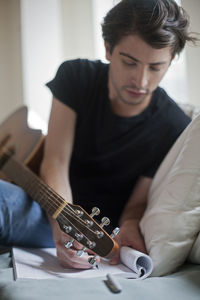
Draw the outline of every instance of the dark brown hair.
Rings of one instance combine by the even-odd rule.
[[[154,48],[160,49],[169,46],[171,49],[172,57],[181,52],[185,45],[186,41],[190,41],[194,43],[197,39],[188,32],[189,22],[189,17],[183,8],[177,5],[177,3],[173,0],[123,0],[111,9],[106,15],[102,24],[102,34],[104,39],[110,46],[110,51],[112,52],[116,44],[125,36],[135,34],[139,35],[143,40]]]

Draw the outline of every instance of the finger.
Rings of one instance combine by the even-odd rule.
[[[91,265],[88,260],[93,256],[86,255],[86,254],[81,257],[77,255],[77,250],[71,249],[73,248],[67,249],[63,247],[58,247],[57,255],[60,263],[63,267],[68,268],[72,268],[87,269],[92,268],[92,265]],[[98,264],[100,260],[100,259],[98,257],[97,262]]]
[[[86,246],[84,246],[77,241],[75,239],[71,248],[72,249],[76,250],[80,250],[84,248],[85,248],[84,252],[89,254],[90,255],[95,255],[95,252],[90,249],[86,248],[84,247]],[[69,241],[73,239],[72,238],[70,239],[69,240]],[[68,239],[67,241],[64,242],[67,243]]]
[[[147,255],[147,252],[145,244],[143,240],[141,238],[138,242],[130,243],[127,245],[135,250],[139,251],[143,253],[146,253]]]
[[[57,244],[64,245],[65,247],[68,242],[72,242],[73,243],[69,246],[71,249],[75,249],[79,250],[83,248],[83,245],[82,245],[77,241],[73,238],[65,234],[63,234],[61,238]]]
[[[114,265],[118,264],[120,259],[120,252],[119,249],[110,261],[109,264]]]
[[[84,246],[77,241],[75,239],[73,243],[73,248],[79,250],[83,248]]]
[[[90,248],[89,250],[88,248],[84,251],[90,255],[96,255],[95,252],[93,252]]]

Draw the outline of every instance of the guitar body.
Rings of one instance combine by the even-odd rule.
[[[37,130],[29,128],[27,121],[28,112],[26,107],[22,107],[7,118],[0,126],[0,166],[1,178],[11,181],[23,188],[30,197],[40,204],[41,207],[46,210],[47,213],[57,220],[62,230],[73,238],[80,242],[85,248],[91,248],[97,255],[104,257],[109,257],[113,255],[118,248],[117,244],[102,227],[108,222],[105,217],[101,224],[99,224],[92,218],[96,213],[90,215],[79,206],[69,203],[59,195],[38,176],[40,164],[43,156],[44,140],[41,130]],[[98,211],[97,207],[94,211]]]
[[[28,127],[27,121],[28,113],[27,107],[23,106],[14,113],[7,118],[0,126],[0,154],[3,147],[8,149],[14,147],[14,155],[18,161],[22,162],[30,168],[37,174],[38,174],[41,161],[43,155],[44,137],[42,134],[41,130],[32,129]],[[0,177],[5,179],[5,174],[4,176],[1,172]]]

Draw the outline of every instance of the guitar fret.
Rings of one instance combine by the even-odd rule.
[[[52,216],[55,220],[58,216],[60,214],[67,204],[68,203],[64,202],[59,206],[61,207],[58,207],[58,208],[54,213]]]
[[[2,169],[3,172],[13,181],[18,185],[24,189],[27,193],[32,198],[51,215],[53,215],[58,209],[63,202],[58,199],[59,203],[46,196],[47,194],[51,192],[53,196],[53,192],[48,189],[48,186],[44,184],[40,178],[35,175],[32,171],[25,166],[19,163],[15,159],[11,157],[4,165]]]

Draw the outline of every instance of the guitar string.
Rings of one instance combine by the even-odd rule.
[[[72,227],[76,229],[78,233],[84,233],[79,229],[68,219],[66,217],[64,213],[68,213],[66,214],[71,215],[72,219],[73,217],[68,211],[69,211],[65,206],[62,211],[61,211],[59,215],[65,220],[72,225]],[[47,187],[47,191],[48,197],[54,200],[58,197],[62,200],[65,200],[57,194],[55,198],[53,194],[52,193],[51,188]],[[83,226],[86,226],[85,221],[78,217],[71,208],[72,213],[73,212],[74,217],[75,221],[79,223],[80,224],[82,223]],[[40,181],[42,193],[44,191],[46,192],[45,182],[44,184],[41,179]],[[92,228],[86,227],[91,233],[97,237],[95,232]],[[99,228],[100,230],[99,225],[94,223],[98,230]],[[83,234],[85,238],[89,241],[89,238],[84,234]],[[105,232],[101,227],[101,229],[105,234]],[[37,179],[36,180],[37,182]]]
[[[59,216],[65,221],[73,227],[73,229],[77,231],[77,233],[79,233],[83,234],[83,235],[87,241],[91,240],[81,231],[83,230],[78,229],[78,227],[73,223],[69,220],[69,216],[70,216],[80,225],[86,226],[85,221],[81,219],[78,217],[77,216],[72,209],[70,209],[71,213],[69,213],[69,209],[66,209],[66,207],[60,212]],[[42,191],[42,195],[45,191],[48,197],[55,200],[56,198],[52,195],[51,190],[47,189],[47,191],[46,192],[46,188],[42,181],[40,183],[40,191]],[[88,231],[90,231],[96,238],[96,234],[94,230],[88,227],[86,227]],[[55,207],[58,208],[57,206],[53,205],[52,205],[55,209]],[[69,215],[68,216],[68,218],[67,218],[65,214]],[[53,200],[52,202],[52,203],[54,204]],[[36,197],[38,196],[36,195],[35,195]],[[63,198],[61,197],[60,197],[61,199]],[[37,183],[37,178],[36,181]],[[34,187],[34,184],[32,184],[33,185]],[[33,181],[31,182],[33,183]]]
[[[47,185],[40,180],[36,179],[35,182],[33,180],[32,183],[33,187],[35,187],[35,183],[38,184],[39,182],[40,189],[35,192],[34,193],[34,197],[38,198],[40,197],[41,199],[41,195],[44,195],[43,199],[44,198],[46,197],[45,202],[46,202],[45,205],[42,206],[47,210],[48,204],[51,205],[52,208],[56,210],[59,209],[63,202],[64,204],[65,202],[65,200],[54,191]],[[69,212],[72,214],[77,217],[77,215],[75,211],[71,208],[67,202],[66,203],[65,210],[68,214]],[[37,201],[41,204],[42,205],[41,201]],[[29,189],[30,187],[30,186],[28,182],[27,185],[29,185]],[[61,200],[62,202],[58,201]]]
[[[23,177],[25,184],[23,185],[26,190],[28,189],[30,191],[31,189],[36,196],[36,198],[38,193],[33,190],[33,187],[35,187],[35,183],[39,183],[38,184],[46,193],[48,197],[52,199],[51,195],[53,192],[55,193],[47,184],[45,189],[45,185],[42,180],[38,177],[28,168],[19,163],[17,160],[12,157],[9,159],[10,163],[17,165],[17,168],[15,169],[19,170],[19,166],[22,170],[22,168],[27,171],[25,172],[30,175],[31,174],[34,179],[35,180],[27,180],[29,179],[27,176],[21,176],[25,174],[24,173],[18,174],[17,175],[22,178]],[[53,197],[54,201],[45,201],[48,203],[46,204],[51,203],[51,207],[56,210],[60,208],[61,203],[58,201],[62,200],[62,204],[64,199],[57,194],[58,197],[57,198],[55,197],[54,198]],[[64,211],[73,214],[75,217],[76,215],[73,209],[67,204],[67,210]],[[40,205],[42,204],[40,200]],[[60,199],[58,200],[56,199],[58,198]]]
[[[40,187],[40,189],[36,191],[38,192],[34,192],[36,198],[42,191],[42,194],[46,194],[47,198],[46,203],[50,203],[51,205],[54,209],[58,209],[60,207],[60,203],[59,200],[63,201],[62,202],[62,204],[65,200],[50,187],[43,182],[40,177],[37,177],[30,169],[19,163],[16,159],[12,158],[12,161],[20,167],[27,171],[29,175],[33,176],[33,180],[29,181],[30,180],[26,181],[25,179],[25,188],[31,189],[33,192],[33,186],[34,188],[37,183]],[[86,225],[84,220],[80,218],[77,219],[77,215],[67,202],[67,204],[66,205],[60,213],[61,217],[62,216],[66,221],[67,219],[64,214],[65,213],[69,215],[84,226]],[[95,234],[95,233],[91,228],[87,227],[88,230]],[[87,217],[90,217],[87,215],[86,213]],[[41,200],[40,203],[38,204],[41,204]],[[26,178],[27,180],[27,175]]]
[[[47,194],[48,198],[46,201],[47,205],[49,202],[53,208],[59,209],[59,208],[61,204],[59,200],[63,201],[61,202],[66,201],[56,193],[57,195],[55,196],[51,193],[54,192],[47,184],[46,188],[45,185],[40,183],[41,191],[43,191],[44,190]],[[70,204],[66,204],[66,205],[62,210],[59,215],[60,215],[65,219],[78,231],[79,231],[77,227],[69,220],[68,220],[62,212],[64,212],[63,211],[69,215],[71,214],[73,219],[75,215],[76,219],[77,217],[77,216],[73,209],[68,205]],[[0,163],[0,167],[2,167],[1,165],[4,165],[4,162],[8,159],[6,158],[14,158],[10,156],[13,154],[8,154],[4,152],[3,155],[0,155]],[[34,178],[34,181],[30,181],[31,183],[31,184],[27,182],[26,181],[25,186],[29,185],[29,189],[32,189],[33,185],[34,187],[35,182],[39,182]],[[85,222],[82,219],[78,218],[78,222],[80,223],[80,220],[85,226]],[[88,226],[87,229],[93,232]],[[23,165],[19,163],[18,165],[23,166]],[[12,152],[12,149],[11,151],[8,152]],[[17,160],[14,161],[18,162]],[[40,190],[39,193],[40,195]]]
[[[76,221],[77,221],[84,226],[86,226],[85,222],[86,221],[77,216],[77,215],[72,208],[69,206],[71,205],[67,204],[60,213],[59,215],[67,221],[69,221],[68,220],[65,215],[65,213],[72,217]],[[42,193],[45,191],[47,195],[47,196],[50,200],[49,202],[48,200],[48,204],[50,201],[51,205],[55,207],[52,203],[54,204],[54,201],[58,198],[63,201],[64,199],[56,193],[48,186],[47,187],[45,186],[46,184],[39,178],[42,191]],[[92,221],[94,221],[93,227],[94,226],[96,227],[95,230],[99,230],[103,231],[106,236],[108,236],[108,233],[101,227],[100,229],[100,225],[96,223],[94,219],[90,216],[88,216],[87,212],[83,212],[87,217],[92,218]],[[87,226],[87,228],[92,234],[96,234],[95,231]],[[70,214],[69,210],[72,212]],[[54,197],[54,193],[56,194]],[[47,193],[46,190],[46,188],[47,189]],[[69,209],[68,209],[69,207],[71,208]],[[37,181],[37,178],[36,179]]]
[[[59,215],[64,218],[66,219],[64,212],[65,213],[69,215],[76,220],[78,219],[79,223],[82,223],[82,225],[86,225],[84,220],[77,216],[76,212],[72,209],[68,203],[67,203],[65,207],[62,210]],[[55,207],[54,203],[57,199],[58,198],[63,201],[64,199],[60,196],[58,194],[54,195],[54,191],[53,190],[53,194],[51,189],[47,189],[47,196],[50,201],[47,200],[46,202],[51,203],[52,206]],[[45,190],[46,193],[46,189],[45,184],[44,186],[42,182],[41,188],[42,190],[42,194]],[[86,214],[88,213],[83,212],[86,216],[92,218]],[[94,233],[95,232],[88,227],[87,228]],[[93,218],[92,220],[94,221]]]
[[[60,206],[59,200],[64,200],[63,198],[56,193],[47,185],[45,187],[45,183],[38,177],[28,168],[25,166],[21,164],[17,160],[12,157],[10,157],[9,162],[13,168],[12,164],[16,164],[18,168],[15,168],[15,172],[17,169],[18,173],[14,175],[20,175],[18,176],[22,178],[24,182],[23,187],[30,192],[35,186],[36,182],[40,187],[41,188],[37,190],[36,194],[34,191],[35,197],[38,197],[41,193],[42,190],[42,195],[44,195],[44,190],[47,195],[49,200],[46,200],[46,203],[51,202],[51,206],[54,208],[58,209]],[[76,217],[76,222],[82,223],[83,226],[85,226],[85,222],[81,219],[79,218],[77,219],[78,216],[74,213],[74,211],[70,206],[70,210],[68,204],[66,204],[67,208],[65,206],[62,210],[59,215],[67,221],[77,232],[82,233],[86,240],[90,241],[88,237],[80,230],[68,219],[66,217],[63,213],[64,212],[68,214],[69,216],[69,210],[71,213],[71,217],[74,218],[73,215]],[[8,156],[6,152],[4,154],[0,156],[0,164],[4,159],[9,158],[9,154]],[[27,175],[27,172],[30,178],[30,174],[31,176],[32,174],[33,180],[27,180],[25,179],[29,179],[28,176],[23,175]],[[23,171],[27,171],[26,174],[23,172],[19,174],[19,168],[22,172]],[[88,227],[87,226],[87,230],[91,231],[93,233],[95,232]],[[42,201],[38,201],[39,205]],[[54,201],[51,200],[53,199]],[[57,205],[58,202],[58,207]]]
[[[34,180],[29,181],[25,181],[25,189],[28,185],[29,190],[36,183],[40,185],[40,189],[39,192],[40,194],[40,190],[46,193],[48,197],[49,200],[46,200],[46,204],[51,203],[51,207],[58,209],[60,206],[60,202],[58,201],[62,199],[62,204],[64,199],[60,196],[52,189],[47,185],[28,168],[21,164],[15,159],[12,156],[12,161],[19,166],[29,172],[27,174],[31,174],[34,179]],[[69,205],[68,202],[66,205],[60,213],[59,215],[72,225],[74,227],[75,227],[72,223],[72,222],[68,220],[64,214],[65,213],[72,216],[71,217],[76,221],[77,221],[84,226],[86,225],[84,220],[78,217],[78,219],[77,220],[77,215],[74,211]],[[95,233],[91,228],[87,227],[88,230],[95,234]],[[94,224],[98,227],[100,225],[96,224]],[[80,232],[77,227],[76,228],[76,230]],[[104,232],[105,232],[102,228],[100,229]],[[33,194],[37,195],[37,192]],[[54,197],[54,193],[56,194]],[[57,200],[58,197],[59,200]],[[38,202],[40,205],[39,201]]]
[[[22,169],[26,171],[26,176],[23,176],[24,184],[24,188],[29,190],[30,191],[37,197],[40,193],[40,189],[35,189],[36,185],[39,185],[41,189],[42,187],[43,192],[47,192],[42,194],[47,194],[47,196],[49,196],[54,193],[57,197],[58,198],[54,197],[54,201],[52,201],[53,206],[52,204],[52,206],[55,210],[59,208],[60,206],[64,201],[65,200],[61,197],[46,184],[39,178],[41,177],[37,177],[34,172],[33,172],[28,168],[20,164],[16,159],[12,158],[12,162],[19,167],[24,168]],[[30,181],[27,175],[31,175],[33,179],[31,180]],[[51,201],[46,200],[46,203],[49,203],[50,205]],[[68,207],[71,212],[73,213],[73,209]],[[22,173],[21,174],[17,174],[22,178]],[[58,201],[61,200],[62,200],[62,202]],[[36,192],[34,191],[37,190]]]
[[[90,241],[90,239],[73,223],[63,214],[63,210],[66,214],[71,215],[72,219],[74,214],[75,217],[74,218],[77,223],[83,223],[84,227],[85,225],[84,221],[78,218],[72,209],[70,209],[73,214],[69,214],[69,210],[63,209],[60,214],[58,215],[61,216],[66,222],[67,220],[67,224],[72,226],[74,230],[78,233],[83,234],[83,235],[87,241]],[[49,189],[48,185],[46,189],[45,184],[43,184],[42,180],[39,180],[40,182],[40,191],[44,192],[44,190],[47,194],[48,198],[57,199],[52,197],[51,188]],[[36,183],[34,182],[38,183],[38,180],[37,178],[34,178],[35,181],[32,181],[33,185],[32,183],[33,187],[34,185]],[[88,227],[86,228],[91,231],[94,235],[96,233]],[[60,207],[58,205],[58,207],[54,205],[52,206],[58,208]],[[59,198],[63,199],[62,197]],[[54,203],[53,201],[52,203]],[[36,196],[37,198],[37,195]]]
[[[25,182],[24,187],[27,188],[31,189],[36,196],[37,196],[37,192],[34,192],[32,186],[34,187],[35,183],[37,183],[48,195],[50,200],[51,200],[52,197],[50,196],[54,193],[57,197],[54,196],[52,202],[47,200],[46,201],[47,205],[49,203],[56,210],[57,208],[58,210],[60,206],[65,200],[58,194],[40,179],[40,177],[37,177],[34,172],[33,173],[30,169],[23,165],[17,160],[13,157],[12,158],[11,156],[9,160],[16,165],[17,165],[18,169],[20,167],[22,168],[29,174],[34,178],[34,180],[26,181],[27,177],[25,177],[23,178]],[[69,211],[75,215],[74,210],[67,204],[66,204],[68,208]],[[8,158],[9,158],[9,155],[10,154],[4,153],[4,156]],[[23,172],[22,174],[17,174],[22,177]],[[58,201],[61,200],[62,202]],[[40,194],[40,189],[39,192]],[[53,206],[52,204],[53,202]]]

